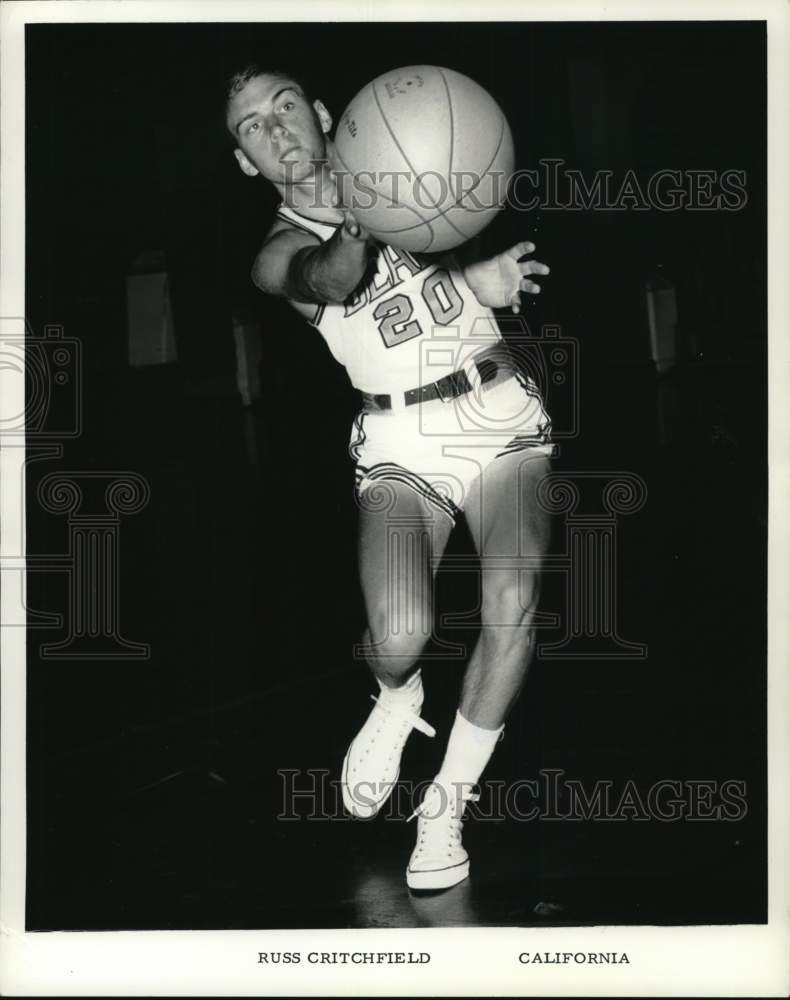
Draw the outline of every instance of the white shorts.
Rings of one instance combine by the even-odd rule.
[[[532,381],[518,374],[489,388],[480,384],[469,392],[447,401],[437,399],[396,410],[380,411],[362,409],[354,421],[349,444],[349,453],[356,463],[356,492],[358,503],[365,507],[364,494],[372,485],[383,481],[398,482],[410,488],[453,519],[463,508],[470,489],[486,467],[500,457],[522,451],[549,456],[553,454],[550,419],[545,410],[538,390]]]

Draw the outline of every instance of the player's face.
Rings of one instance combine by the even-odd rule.
[[[315,162],[326,159],[326,134],[331,127],[331,118],[320,101],[310,103],[297,83],[286,78],[267,76],[254,77],[228,104],[227,123],[238,143],[236,156],[243,171],[251,176],[258,174],[277,184],[297,183],[312,176]]]

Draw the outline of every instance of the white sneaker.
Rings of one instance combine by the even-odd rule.
[[[402,752],[411,730],[415,728],[432,738],[436,735],[435,730],[419,716],[422,700],[421,692],[413,703],[401,705],[385,695],[371,697],[376,704],[362,728],[351,744],[343,762],[341,783],[344,806],[351,814],[359,818],[370,818],[376,815],[391,793],[398,779]]]
[[[449,888],[468,877],[470,864],[468,855],[462,844],[463,813],[467,801],[477,801],[479,797],[468,788],[460,790],[434,783],[427,791],[421,804],[410,818],[418,817],[417,842],[409,862],[406,874],[407,884],[410,889],[423,890],[436,890]]]

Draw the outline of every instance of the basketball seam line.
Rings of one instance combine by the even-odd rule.
[[[391,137],[416,179],[419,177],[418,173],[398,141],[383,110],[375,85],[375,80],[372,86],[372,92],[382,119]],[[469,236],[461,230],[448,218],[445,220],[465,242],[469,239]],[[433,201],[433,207],[438,210],[440,206]],[[446,87],[446,81],[440,69],[440,74]],[[419,180],[419,185],[424,188],[423,182]],[[451,121],[452,123],[452,108],[450,105]],[[399,233],[408,230],[398,230]],[[452,154],[452,144],[451,146],[451,156]],[[439,215],[443,214],[440,210]],[[413,229],[417,227],[409,227]]]
[[[469,191],[464,194],[462,199],[456,201],[446,209],[443,210],[429,220],[424,221],[432,221],[444,215],[448,212],[457,207],[461,207],[461,202],[474,192],[481,182],[483,176],[485,176],[496,158],[500,149],[504,138],[506,122],[504,115],[500,112],[501,116],[502,126],[499,140],[494,153],[486,168],[477,182]],[[389,231],[400,233],[408,230],[393,230]],[[465,234],[463,234],[467,240],[471,238]]]
[[[415,214],[420,219],[420,223],[407,227],[404,231],[409,231],[419,227],[421,225],[427,226],[431,237],[428,247],[433,243],[434,237],[434,233],[433,228],[429,220],[424,219],[416,209],[409,205],[403,204],[387,197],[386,195],[381,195],[374,187],[373,192],[381,197],[385,198],[393,204]],[[335,147],[335,155],[339,161],[352,177],[356,177],[356,175],[345,161],[337,149]],[[389,230],[381,232],[398,232],[398,230]],[[426,250],[420,252],[428,252]]]
[[[499,140],[496,148],[487,166],[474,186],[463,195],[462,199],[454,201],[454,203],[428,219],[419,215],[416,210],[412,209],[421,219],[423,224],[428,224],[442,217],[457,207],[461,207],[461,202],[471,195],[477,188],[495,160],[498,154],[504,139],[506,124],[504,115],[500,110],[501,122],[501,128]],[[419,223],[405,228],[382,231],[387,233],[396,234],[404,233],[419,227]],[[448,219],[447,221],[459,234],[464,236],[465,241],[471,238],[460,230]],[[400,203],[393,202],[401,207],[411,208]],[[415,169],[409,163],[410,169]]]
[[[383,110],[375,85],[375,81],[371,85],[372,93],[382,119],[393,141],[416,179],[419,177],[416,170],[400,144]],[[460,230],[449,220],[445,220],[450,224],[457,234],[463,237],[464,241],[468,240],[468,236]],[[439,206],[433,201],[433,207],[438,210]],[[419,180],[419,185],[423,188],[423,182]],[[432,237],[431,243],[433,243],[433,232]],[[409,227],[413,229],[417,227]]]
[[[416,215],[423,222],[427,224],[429,220],[426,220],[413,206],[397,201],[375,187],[362,187],[361,190],[374,194],[379,198],[384,199],[392,205],[409,211]],[[341,164],[356,181],[358,174],[354,173],[335,147],[335,154],[337,159]]]
[[[431,234],[431,240],[426,249],[420,252],[428,252],[435,237],[431,223],[444,216],[455,208],[461,206],[461,202],[470,196],[477,188],[495,160],[503,143],[507,124],[504,115],[500,109],[501,124],[499,140],[489,163],[473,187],[451,205],[429,218],[425,218],[413,207],[394,200],[372,188],[377,196],[385,198],[392,204],[410,211],[420,219],[419,223],[398,229],[378,230],[382,235],[399,234],[412,231],[423,225],[427,226]],[[371,90],[383,122],[392,139],[412,173],[417,177],[416,170],[398,141],[385,115],[374,84],[370,84]],[[459,229],[449,218],[445,220],[466,242],[471,238],[468,234]],[[344,167],[352,176],[356,176],[337,150],[336,155]],[[454,142],[454,135],[452,109],[450,104],[452,142]],[[446,88],[448,85],[443,73],[439,70]],[[451,158],[453,150],[451,142]]]
[[[447,96],[450,119],[450,149],[448,169],[448,177],[452,178],[452,171],[454,148],[454,121],[452,99],[449,85],[442,69],[438,68],[439,73],[443,80]]]

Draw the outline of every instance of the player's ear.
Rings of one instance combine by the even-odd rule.
[[[325,134],[329,132],[332,126],[332,117],[326,108],[320,100],[316,100],[312,103],[318,117],[322,130]]]
[[[258,169],[252,164],[241,149],[235,148],[234,154],[241,169],[247,176],[252,177],[257,176],[259,173]]]

